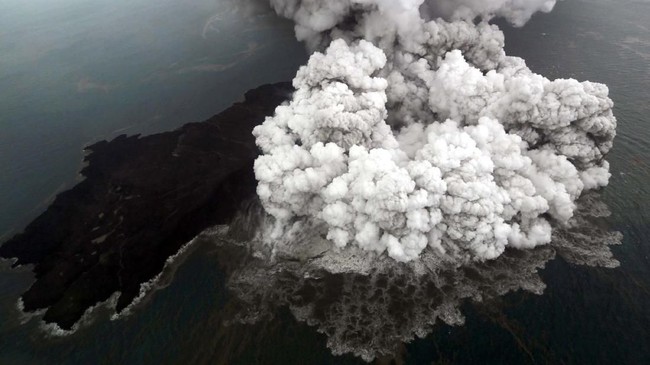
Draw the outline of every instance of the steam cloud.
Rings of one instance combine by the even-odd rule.
[[[616,125],[606,85],[569,79],[549,80],[529,70],[522,59],[505,55],[503,32],[487,22],[494,16],[504,17],[515,25],[522,25],[537,11],[551,11],[555,0],[331,0],[270,0],[276,12],[295,21],[297,37],[315,51],[295,77],[293,98],[253,132],[263,154],[254,162],[259,194],[264,209],[276,219],[276,235],[299,220],[309,220],[325,226],[326,236],[337,248],[386,253],[395,260],[405,262],[417,259],[423,252],[455,263],[499,258],[506,247],[531,248],[551,242],[552,225],[566,225],[575,213],[576,201],[584,191],[607,185],[610,174],[604,155],[612,148]]]

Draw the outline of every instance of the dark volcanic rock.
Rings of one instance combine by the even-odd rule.
[[[47,307],[45,322],[54,322],[64,329],[70,329],[87,309],[98,302],[106,300],[116,291],[121,292],[116,308],[118,312],[128,305],[139,292],[140,284],[151,279],[161,271],[167,258],[177,252],[179,248],[207,227],[229,222],[241,200],[253,193],[256,185],[252,165],[258,153],[251,131],[282,102],[288,98],[292,90],[290,83],[263,86],[247,93],[244,102],[237,103],[207,121],[187,124],[178,130],[144,137],[134,136],[120,136],[110,142],[103,141],[88,147],[87,166],[80,172],[87,178],[70,190],[59,194],[50,207],[21,233],[0,247],[0,256],[17,259],[16,265],[34,264],[35,283],[22,297],[26,312]]]

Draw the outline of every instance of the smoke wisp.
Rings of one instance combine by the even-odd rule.
[[[550,80],[529,70],[522,59],[505,55],[503,33],[487,21],[496,15],[522,26],[536,11],[551,11],[555,2],[546,0],[439,1],[407,0],[270,0],[276,12],[295,21],[297,37],[316,50],[294,78],[295,95],[253,132],[263,154],[254,163],[259,197],[264,209],[275,218],[274,238],[302,219],[325,225],[325,237],[340,251],[352,248],[387,255],[400,263],[418,259],[425,251],[439,260],[460,263],[498,258],[507,247],[527,249],[551,243],[553,226],[565,226],[574,215],[577,200],[584,191],[607,185],[610,174],[604,156],[612,147],[616,125],[606,85],[569,79]]]

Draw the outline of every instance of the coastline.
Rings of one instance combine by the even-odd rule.
[[[25,231],[11,238],[0,247],[0,257],[15,259],[11,267],[32,264],[36,281],[21,297],[25,312],[45,311],[43,321],[48,324],[55,324],[63,330],[71,330],[88,309],[120,293],[115,300],[116,317],[142,295],[142,285],[160,275],[170,257],[178,254],[179,250],[205,229],[218,224],[227,224],[244,198],[254,193],[256,185],[252,165],[258,154],[251,131],[293,92],[290,82],[260,86],[247,92],[244,99],[204,122],[187,124],[176,130],[142,137],[121,135],[110,141],[102,141],[86,147],[81,173],[85,178],[71,189],[58,194],[47,210],[28,225]]]

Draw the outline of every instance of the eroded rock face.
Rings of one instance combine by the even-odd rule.
[[[188,124],[177,130],[144,137],[123,135],[109,142],[103,141],[87,147],[87,166],[81,172],[85,180],[69,190],[58,195],[50,207],[21,233],[6,242],[0,249],[0,257],[16,259],[15,265],[33,264],[36,281],[22,297],[24,310],[31,311],[48,308],[43,319],[49,323],[55,323],[64,329],[70,329],[86,310],[98,302],[107,300],[114,292],[121,292],[115,309],[120,312],[139,294],[140,285],[159,273],[168,257],[176,253],[181,246],[209,226],[228,223],[234,215],[241,200],[256,192],[252,164],[258,153],[251,131],[292,93],[289,82],[259,87],[246,93],[245,99],[204,122]]]

